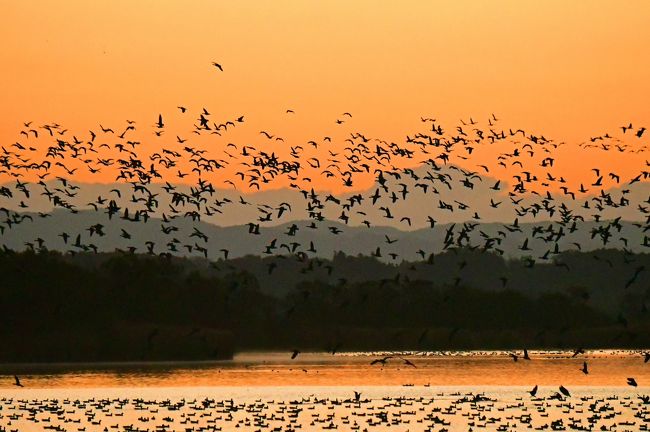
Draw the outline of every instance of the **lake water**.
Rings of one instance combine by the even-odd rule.
[[[290,353],[241,353],[231,361],[193,363],[62,365],[0,365],[0,429],[7,431],[36,431],[57,430],[80,431],[163,431],[236,430],[240,431],[289,430],[401,431],[454,430],[601,430],[645,430],[650,421],[650,400],[641,399],[650,392],[650,363],[645,364],[642,352],[624,351],[589,352],[573,357],[571,352],[531,352],[531,360],[513,360],[509,353],[497,352],[431,353],[345,353],[341,354],[301,353],[292,361]],[[569,390],[570,396],[558,396],[560,384]],[[13,374],[19,374],[23,388],[14,386]],[[626,379],[634,377],[638,387],[629,386]],[[390,356],[384,365],[370,362]],[[581,371],[584,360],[588,365],[589,375]],[[536,384],[539,389],[534,397],[528,393]]]

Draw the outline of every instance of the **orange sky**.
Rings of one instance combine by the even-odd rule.
[[[7,144],[18,140],[23,121],[57,122],[79,134],[103,126],[123,125],[126,118],[137,120],[141,131],[151,127],[161,112],[176,132],[167,136],[174,143],[175,133],[189,135],[191,121],[181,120],[175,107],[180,104],[197,111],[206,106],[218,118],[246,117],[245,129],[233,137],[240,143],[260,144],[259,130],[264,129],[300,144],[312,138],[360,130],[370,136],[403,141],[405,135],[421,128],[420,115],[437,117],[452,130],[459,118],[487,119],[491,112],[508,122],[504,126],[519,127],[576,144],[596,134],[616,132],[621,124],[650,125],[650,25],[650,3],[645,1],[535,2],[507,1],[404,2],[348,1],[307,2],[299,1],[252,2],[80,1],[55,2],[0,2],[0,80],[3,84],[0,112],[0,142]],[[584,151],[567,149],[559,168],[569,175],[577,163],[585,160]],[[636,171],[644,154],[632,159],[613,154],[614,169]],[[354,114],[344,127],[334,124],[344,110]],[[587,157],[593,164],[604,156],[601,152]],[[225,72],[215,71],[211,61],[222,63]],[[286,115],[286,108],[294,109],[296,115]]]

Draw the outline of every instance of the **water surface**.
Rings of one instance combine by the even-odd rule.
[[[334,355],[322,353],[302,353],[292,360],[291,353],[241,353],[231,361],[166,363],[23,365],[1,365],[0,370],[0,430],[7,431],[192,431],[280,431],[313,430],[364,431],[573,430],[599,430],[632,431],[646,430],[650,420],[650,387],[650,368],[641,351],[600,351],[572,356],[572,352],[531,352],[529,361],[521,358],[516,361],[506,352],[409,353],[345,353]],[[25,388],[14,387],[13,374],[18,374]],[[627,377],[634,377],[639,387],[628,386]],[[580,371],[585,360],[588,364],[589,375]],[[385,365],[370,363],[388,356]],[[567,389],[569,396],[560,395],[559,385]],[[537,385],[535,396],[529,393]]]

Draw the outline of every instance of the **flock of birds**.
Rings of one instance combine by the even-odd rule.
[[[551,261],[560,252],[559,242],[580,229],[580,223],[591,219],[599,224],[588,233],[605,247],[650,248],[650,238],[646,234],[650,198],[635,203],[632,192],[635,185],[645,194],[648,162],[632,178],[625,180],[615,173],[593,167],[593,177],[572,188],[563,177],[553,174],[554,152],[562,145],[544,137],[511,130],[479,129],[471,118],[472,130],[459,126],[456,134],[446,132],[432,119],[421,120],[432,129],[407,137],[405,144],[391,143],[356,132],[350,134],[341,150],[335,152],[331,137],[301,145],[285,145],[281,137],[262,131],[263,141],[258,147],[228,143],[220,148],[211,144],[209,149],[190,146],[178,136],[171,144],[164,134],[167,126],[161,114],[153,127],[157,142],[149,148],[129,135],[137,130],[133,120],[120,132],[100,125],[100,132],[89,131],[89,137],[79,138],[57,124],[47,124],[36,128],[26,121],[23,141],[0,147],[0,178],[6,181],[0,189],[4,204],[0,209],[0,235],[23,223],[52,216],[48,211],[30,212],[30,202],[46,197],[49,208],[77,213],[81,210],[96,211],[103,219],[76,232],[59,232],[59,244],[49,245],[42,237],[24,240],[25,249],[62,249],[73,253],[99,250],[93,239],[108,235],[113,217],[136,224],[159,218],[166,243],[129,244],[133,234],[122,227],[118,233],[126,245],[121,250],[168,256],[185,251],[212,259],[229,257],[228,244],[212,252],[206,246],[209,237],[196,226],[189,234],[190,244],[178,240],[176,220],[209,221],[219,224],[219,215],[230,210],[236,214],[251,206],[257,207],[257,218],[246,223],[250,236],[260,235],[262,227],[291,220],[292,203],[256,203],[242,193],[237,200],[219,195],[225,186],[248,192],[260,189],[260,185],[285,184],[301,194],[310,223],[302,226],[294,222],[285,232],[286,239],[272,239],[259,253],[294,255],[301,259],[315,253],[318,245],[293,242],[297,232],[325,226],[333,236],[342,233],[341,224],[378,225],[399,222],[405,229],[422,223],[431,228],[449,213],[461,214],[467,222],[452,224],[446,231],[442,249],[466,247],[502,254],[500,246],[510,233],[521,232],[520,217],[549,222],[547,226],[535,226],[518,247],[523,252],[532,251],[530,241],[540,240],[548,247],[537,257],[530,256],[530,266],[537,260]],[[494,180],[489,188],[493,196],[483,197],[484,190],[474,195],[489,210],[510,205],[514,210],[513,220],[492,236],[481,229],[482,215],[466,202],[453,198],[458,188],[470,193],[498,168],[497,177],[510,172],[514,181],[507,192],[503,180]],[[118,187],[90,202],[75,203],[81,187],[74,182],[81,170],[87,179],[112,172]],[[244,116],[218,123],[209,121],[209,111],[202,109],[192,131],[200,136],[223,133],[244,123]],[[646,152],[646,146],[605,143],[613,139],[607,134],[581,146],[587,151]],[[475,149],[487,146],[492,151],[497,144],[512,151],[497,152],[495,167],[481,163],[475,170],[466,168]],[[410,214],[396,214],[395,208],[410,198],[432,210],[425,220],[415,221]],[[615,215],[618,210],[632,211],[639,238],[620,236],[622,215]],[[309,184],[333,179],[349,192],[344,198],[330,193],[319,193]],[[352,189],[358,177],[375,176],[375,189],[365,194]],[[387,254],[395,261],[399,256],[386,250],[398,239],[388,239],[369,254],[379,257]],[[41,132],[54,141],[45,149],[32,142]],[[413,252],[424,258],[430,253],[421,249]],[[570,249],[582,250],[581,244],[573,242]],[[452,196],[451,202],[438,198],[448,193]],[[417,163],[421,168],[398,167]],[[471,240],[478,231],[480,242]],[[644,127],[635,134],[643,137]],[[340,224],[328,224],[332,218]],[[280,139],[282,147],[274,149]]]
[[[650,419],[649,400],[630,395],[595,395],[582,394],[571,401],[533,397],[529,401],[512,395],[466,392],[437,392],[429,396],[413,395],[389,395],[370,397],[356,390],[352,397],[308,395],[280,401],[271,396],[239,401],[229,397],[222,398],[214,397],[169,399],[113,397],[109,398],[50,398],[39,400],[5,397],[0,400],[0,432],[11,432],[26,430],[92,432],[90,431],[159,432],[184,430],[188,432],[233,430],[256,431],[336,430],[349,431],[390,430],[415,432],[492,430],[497,431],[526,430],[573,430],[640,431],[647,430]]]

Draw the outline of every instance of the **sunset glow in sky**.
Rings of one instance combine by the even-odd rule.
[[[0,113],[0,141],[6,145],[17,141],[24,121],[57,122],[80,136],[101,125],[123,128],[126,119],[136,120],[144,140],[173,145],[177,134],[191,139],[192,121],[204,106],[216,121],[245,116],[245,126],[218,142],[260,145],[260,129],[282,136],[292,146],[327,135],[343,139],[356,130],[388,140],[399,140],[421,128],[420,116],[435,117],[452,131],[460,119],[474,118],[485,123],[493,112],[504,122],[501,128],[521,128],[576,145],[597,134],[620,133],[620,126],[632,122],[635,126],[650,125],[650,25],[650,3],[642,1],[540,2],[503,1],[409,2],[341,1],[315,2],[289,1],[263,2],[81,1],[55,2],[0,2],[0,81],[3,85]],[[570,147],[558,169],[569,176],[576,163],[596,163],[604,154],[585,155],[578,147]],[[622,172],[636,173],[645,155],[609,155],[611,165]],[[154,141],[150,130],[161,112],[171,130],[164,139]],[[341,126],[334,121],[347,111],[354,116]],[[183,118],[177,110],[178,105],[186,106],[193,115]],[[223,73],[211,66],[214,60],[223,66]]]

